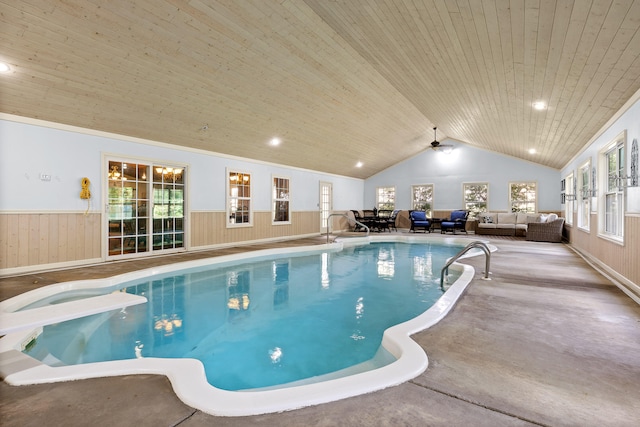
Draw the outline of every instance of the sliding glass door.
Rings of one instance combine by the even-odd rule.
[[[107,254],[111,257],[159,251],[163,250],[184,248],[184,172],[182,168],[123,161],[108,160],[107,207]]]

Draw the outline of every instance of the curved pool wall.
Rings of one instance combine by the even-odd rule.
[[[168,377],[176,394],[185,404],[209,414],[221,416],[244,416],[285,411],[330,402],[371,392],[398,385],[416,377],[427,369],[428,361],[426,353],[410,336],[435,324],[447,315],[473,278],[475,269],[455,262],[450,268],[461,272],[460,276],[431,308],[415,318],[387,329],[383,334],[382,347],[398,360],[387,365],[362,372],[363,366],[349,368],[337,374],[345,375],[336,378],[336,373],[319,378],[319,382],[304,381],[275,388],[240,391],[227,391],[213,387],[207,382],[203,364],[195,359],[173,359],[147,358],[123,360],[57,367],[50,367],[22,353],[23,346],[37,335],[40,327],[32,327],[6,335],[0,339],[0,373],[6,382],[12,385],[40,384],[91,378],[137,374],[160,374]],[[25,293],[0,303],[0,316],[6,319],[23,307],[58,293],[77,290],[116,287],[120,283],[187,268],[253,259],[268,259],[276,255],[313,253],[327,250],[338,251],[347,246],[366,244],[370,242],[442,243],[462,246],[471,243],[469,239],[430,236],[383,235],[348,239],[327,245],[264,250],[173,264],[120,275],[105,279],[69,282],[48,286]],[[32,319],[31,324],[48,324],[42,319]],[[477,256],[481,251],[472,250],[466,256]],[[75,317],[86,315],[80,311]],[[496,247],[490,246],[492,252]]]

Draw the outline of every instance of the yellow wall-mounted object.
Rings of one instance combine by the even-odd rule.
[[[91,198],[91,194],[89,188],[90,184],[90,180],[88,178],[84,177],[83,179],[82,177],[81,184],[82,188],[80,194],[80,198],[83,199],[89,199]]]

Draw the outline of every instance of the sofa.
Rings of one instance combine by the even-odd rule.
[[[483,235],[520,236],[527,236],[528,232],[529,224],[536,223],[534,224],[549,223],[562,219],[563,226],[564,220],[554,213],[548,214],[524,213],[525,212],[507,213],[483,212],[477,216],[476,234]]]
[[[545,222],[537,222],[529,223],[526,235],[526,240],[528,241],[547,242],[558,243],[562,241],[564,224],[564,218],[559,217],[550,221],[548,218]]]

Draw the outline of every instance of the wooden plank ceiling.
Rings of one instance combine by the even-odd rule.
[[[11,65],[9,74],[0,75],[0,112],[7,113],[249,158],[361,178],[365,178],[426,149],[433,138],[432,126],[438,125],[440,141],[446,136],[464,143],[561,169],[640,87],[640,0],[239,0],[1,0],[0,59]],[[548,103],[548,109],[536,112],[530,105],[539,99]],[[278,148],[267,144],[275,136],[283,140]]]

